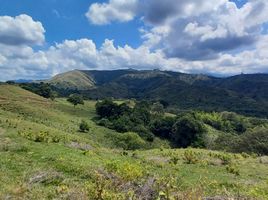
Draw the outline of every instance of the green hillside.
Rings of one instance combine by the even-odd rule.
[[[85,105],[74,106],[70,104],[63,98],[51,101],[15,86],[5,85],[0,85],[0,199],[100,199],[110,200],[141,199],[202,199],[268,199],[268,157],[245,154],[234,154],[214,151],[195,149],[170,149],[168,142],[157,138],[152,142],[140,141],[143,139],[133,140],[135,133],[120,133],[97,125],[94,121],[96,114],[94,101],[85,101]],[[123,149],[130,142],[143,143],[144,148],[133,151]],[[79,124],[83,120],[89,124],[89,133],[79,132]]]
[[[54,86],[60,89],[80,90],[84,90],[92,88],[95,84],[94,79],[93,79],[82,72],[78,70],[73,70],[75,71],[65,72],[67,73],[57,75],[47,82]]]

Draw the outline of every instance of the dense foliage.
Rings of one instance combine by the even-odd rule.
[[[199,143],[200,143],[201,137],[198,137],[203,133],[203,129],[201,124],[195,120],[192,116],[180,118],[172,117],[165,117],[164,115],[163,106],[159,103],[150,104],[150,103],[145,101],[137,102],[133,108],[129,107],[126,103],[119,104],[107,99],[96,104],[96,111],[100,118],[98,122],[99,124],[115,130],[122,133],[131,131],[139,134],[140,136],[148,141],[153,141],[155,136],[170,140],[176,146],[181,147],[185,147]]]
[[[57,93],[50,84],[41,82],[42,83],[28,83],[20,84],[22,88],[23,88],[39,95],[45,98],[47,98],[53,100],[57,97]]]
[[[138,102],[132,107],[125,103],[117,103],[107,99],[106,100],[100,101],[96,104],[96,111],[99,117],[98,124],[109,128],[121,133],[130,132],[135,132],[142,138],[148,141],[153,141],[155,137],[159,137],[163,139],[169,140],[174,147],[181,147],[185,148],[190,146],[195,147],[200,147],[237,152],[253,152],[259,154],[268,154],[268,141],[267,137],[268,135],[267,120],[256,118],[250,118],[231,112],[223,112],[219,113],[215,112],[210,113],[204,112],[185,112],[172,116],[166,116],[164,106],[158,102],[154,103],[144,101]]]

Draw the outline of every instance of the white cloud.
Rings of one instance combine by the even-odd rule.
[[[190,60],[206,60],[215,59],[222,53],[238,49],[242,49],[247,46],[251,46],[257,41],[261,34],[261,30],[263,23],[268,21],[268,2],[264,0],[253,0],[246,3],[242,8],[238,8],[236,4],[227,0],[215,1],[210,0],[192,1],[183,1],[179,4],[174,0],[169,0],[168,6],[161,8],[163,3],[156,0],[152,4],[150,0],[148,6],[145,12],[145,21],[153,26],[148,28],[145,36],[150,36],[149,41],[158,41],[152,43],[145,39],[145,44],[150,45],[152,49],[157,49],[161,48],[169,57],[175,57]],[[155,10],[162,10],[161,15],[153,11]],[[165,31],[164,33],[158,30],[163,30],[163,26]],[[176,11],[172,12],[173,8]]]
[[[145,40],[143,44],[153,49],[162,49],[168,57],[175,57],[190,60],[206,60],[218,58],[219,54],[252,45],[257,41],[261,33],[263,23],[268,22],[268,2],[265,0],[250,0],[239,9],[235,3],[228,0],[180,0],[178,3],[178,0],[133,0],[129,1],[125,0],[110,0],[109,2],[100,4],[96,3],[91,5],[87,14],[90,21],[96,24],[106,24],[115,21],[122,22],[132,20],[136,15],[142,18],[145,24],[142,37]]]
[[[110,0],[109,3],[95,3],[90,6],[88,12],[86,13],[86,17],[88,18],[91,23],[99,25],[108,24],[114,21],[124,22],[132,20],[135,16],[137,9],[137,0]]]
[[[45,38],[44,33],[46,32],[45,31],[41,23],[37,21],[34,21],[30,16],[26,15],[23,14],[15,17],[5,16],[0,16],[0,43],[8,45],[40,45],[44,42]]]
[[[267,56],[268,36],[262,36],[253,50],[245,50],[235,55],[227,54],[220,54],[218,59],[203,61],[189,61],[178,58],[167,58],[162,51],[156,51],[152,52],[147,46],[141,46],[135,49],[127,45],[123,47],[116,47],[113,41],[106,39],[100,48],[96,48],[96,46],[92,40],[84,39],[73,41],[68,39],[62,43],[51,46],[47,51],[29,51],[23,56],[18,56],[0,57],[0,70],[1,68],[0,80],[6,80],[20,78],[35,79],[44,78],[48,78],[56,74],[75,69],[81,69],[90,70],[95,69],[99,70],[136,68],[134,69],[155,69],[170,70],[191,73],[205,73],[223,75],[229,75],[238,74],[242,72],[247,73],[253,73],[264,72],[268,73],[268,60]]]
[[[14,20],[17,18],[5,17],[10,20],[1,20],[10,25],[7,21],[16,21],[16,30],[21,33],[19,36],[10,34],[12,42],[3,42],[1,35],[8,35],[9,30],[13,30],[11,26],[0,31],[0,80],[23,78],[31,79],[48,78],[53,75],[74,69],[121,69],[125,68],[146,69],[158,68],[164,70],[171,70],[189,73],[205,73],[223,75],[230,75],[242,73],[249,73],[268,72],[268,36],[261,33],[264,22],[268,22],[268,2],[264,0],[250,0],[243,7],[239,8],[233,3],[226,0],[181,0],[179,5],[177,0],[111,0],[107,3],[96,3],[91,5],[87,16],[92,23],[99,24],[106,24],[115,21],[125,22],[133,19],[137,16],[141,16],[145,24],[140,30],[144,42],[139,48],[133,48],[129,45],[121,46],[115,46],[113,40],[106,39],[98,49],[93,41],[88,39],[72,40],[67,40],[52,46],[46,50],[38,51],[33,50],[32,45],[44,43],[44,29],[41,23],[33,21],[28,15],[27,20]]]

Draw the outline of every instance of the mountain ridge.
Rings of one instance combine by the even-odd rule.
[[[202,74],[188,74],[170,71],[150,70],[137,70],[129,69],[127,70],[107,70],[103,71],[93,70],[76,70],[62,74],[60,74],[48,81],[52,85],[57,88],[66,90],[71,89],[76,91],[91,99],[100,99],[112,97],[125,99],[134,98],[140,100],[166,101],[172,108],[187,109],[197,109],[209,111],[221,111],[225,110],[237,112],[243,114],[249,114],[254,113],[254,115],[268,117],[268,74],[244,74],[228,77],[224,77],[220,78]]]

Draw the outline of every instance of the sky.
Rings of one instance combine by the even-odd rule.
[[[268,73],[268,0],[262,0],[130,0],[23,0],[0,0],[0,81],[20,79],[47,79],[57,74],[75,69],[102,70],[125,69],[129,68],[138,69],[154,69],[178,71],[186,73],[199,73],[220,76],[227,76],[245,73]]]

